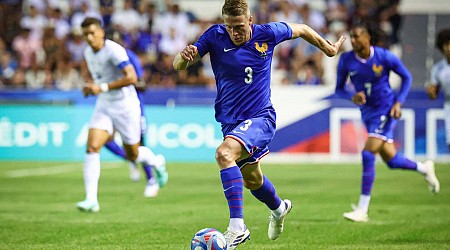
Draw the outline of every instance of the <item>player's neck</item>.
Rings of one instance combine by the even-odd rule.
[[[370,57],[371,51],[370,46],[368,47],[366,47],[361,50],[360,50],[356,52],[358,56],[359,57],[363,59],[368,59]]]

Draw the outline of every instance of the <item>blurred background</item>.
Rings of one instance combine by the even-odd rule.
[[[0,160],[82,160],[88,123],[95,101],[95,97],[83,98],[80,89],[87,71],[83,65],[83,50],[87,46],[82,37],[80,25],[86,16],[100,18],[106,30],[121,32],[125,46],[138,54],[144,66],[145,100],[148,123],[147,145],[164,154],[172,161],[214,161],[214,150],[221,139],[220,127],[214,120],[213,108],[215,93],[215,82],[208,56],[204,57],[201,62],[183,72],[176,72],[172,67],[173,57],[188,44],[195,42],[201,33],[215,23],[222,23],[220,14],[223,1],[217,0],[35,0],[3,0],[0,4]],[[442,93],[437,100],[428,100],[424,90],[432,65],[443,57],[435,46],[435,36],[440,29],[450,27],[450,5],[447,0],[422,1],[416,0],[249,0],[254,23],[281,21],[307,24],[331,41],[335,41],[340,35],[345,35],[352,24],[363,21],[368,22],[377,33],[375,44],[388,48],[401,58],[413,76],[413,86],[405,106],[405,114],[396,131],[397,146],[401,152],[418,159],[429,158],[450,163],[449,150],[446,145],[442,110],[444,99]],[[278,116],[278,131],[271,145],[270,159],[277,161],[357,161],[366,135],[356,106],[333,95],[338,57],[329,58],[308,43],[298,39],[280,44],[276,49],[272,67],[273,100]],[[393,88],[398,88],[398,78],[392,74],[391,81]],[[352,50],[348,38],[341,51]],[[103,157],[115,161],[115,157],[103,151]]]

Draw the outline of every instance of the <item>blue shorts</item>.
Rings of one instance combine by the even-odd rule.
[[[275,121],[276,117],[275,110],[271,107],[261,111],[253,117],[233,124],[222,124],[222,131],[224,138],[232,138],[238,141],[242,145],[243,145],[250,155],[249,157],[238,162],[238,166],[241,168],[247,164],[256,163],[263,157],[269,153],[269,149],[267,145],[270,143],[274,136],[276,128],[276,123]]]
[[[362,117],[368,132],[368,136],[382,139],[384,141],[391,143],[393,142],[394,130],[399,120],[389,116],[390,108],[389,109],[379,110],[376,112],[363,114]]]

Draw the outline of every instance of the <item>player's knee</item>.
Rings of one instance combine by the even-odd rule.
[[[87,145],[86,153],[98,153],[100,152],[100,148],[102,148],[98,145],[90,144]]]
[[[225,164],[230,162],[234,161],[232,154],[230,149],[226,147],[218,147],[215,154],[215,158],[219,165]]]

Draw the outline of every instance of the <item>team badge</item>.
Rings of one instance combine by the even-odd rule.
[[[372,67],[373,72],[377,75],[375,76],[379,76],[381,75],[383,70],[383,66],[381,65],[379,65],[373,64]]]
[[[268,45],[266,42],[261,43],[263,44],[261,46],[258,42],[254,42],[256,50],[260,52],[262,54],[259,56],[264,57],[268,56],[267,55]]]

